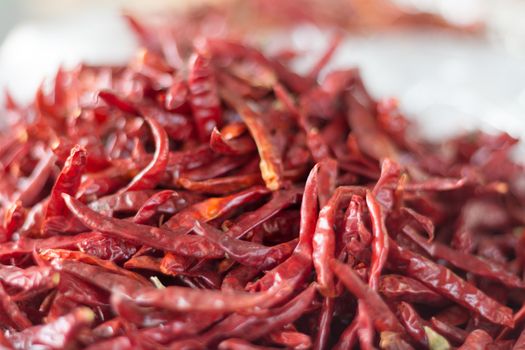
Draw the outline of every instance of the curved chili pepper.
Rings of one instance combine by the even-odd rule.
[[[74,344],[79,333],[90,325],[93,321],[95,317],[93,311],[86,307],[74,309],[72,312],[49,323],[41,326],[36,326],[28,328],[20,332],[10,335],[8,339],[11,345],[15,349],[26,349],[34,347],[43,347],[51,349],[62,349]]]
[[[263,271],[270,268],[280,263],[290,256],[295,248],[297,240],[281,244],[276,246],[268,247],[255,243],[232,238],[224,232],[219,231],[210,225],[196,221],[193,227],[193,231],[197,234],[205,237],[222,248],[230,258],[244,265],[256,267]]]
[[[523,288],[525,283],[517,276],[508,271],[505,267],[491,261],[483,259],[473,255],[452,249],[438,242],[428,243],[423,240],[417,233],[412,230],[405,228],[404,232],[422,248],[433,257],[446,260],[455,266],[478,275],[486,277],[500,282],[512,288]]]
[[[225,195],[249,188],[256,185],[262,184],[262,180],[259,174],[247,174],[249,175],[230,176],[200,181],[196,181],[186,178],[179,178],[178,182],[184,189],[199,193],[205,193],[215,195]]]
[[[458,344],[462,344],[465,340],[469,332],[464,331],[464,330],[449,324],[441,321],[433,316],[430,321],[434,329],[441,334],[447,337],[452,342]]]
[[[260,315],[243,315],[236,313],[229,316],[214,326],[196,339],[198,344],[212,344],[226,338],[235,337],[242,337],[248,340],[255,340],[268,333],[285,325],[294,321],[306,312],[314,297],[315,293],[315,288],[310,286],[283,306],[269,310],[266,314]]]
[[[224,135],[220,132],[216,128],[211,132],[210,142],[210,146],[212,150],[218,153],[229,155],[237,156],[251,153],[255,151],[256,147],[254,141],[248,135],[244,136],[237,137],[228,135],[229,134]]]
[[[387,275],[381,276],[378,289],[380,293],[390,300],[399,300],[411,303],[418,303],[432,305],[442,305],[446,303],[446,300],[439,294],[425,286],[424,284],[412,278],[401,275],[394,275],[391,274]]]
[[[389,239],[381,209],[378,203],[369,191],[366,196],[366,202],[369,210],[372,223],[373,232],[372,249],[372,259],[370,269],[369,284],[372,289],[377,290],[381,272],[387,260],[389,249]]]
[[[62,193],[66,193],[74,196],[80,185],[81,177],[85,171],[86,161],[86,150],[77,145],[71,150],[71,154],[67,159],[63,168],[57,179],[51,192],[50,199],[48,202],[45,216],[46,218],[54,216],[63,216],[65,209],[65,205],[61,196]]]
[[[414,308],[409,304],[405,302],[401,302],[397,307],[397,312],[401,322],[404,326],[407,332],[413,339],[424,347],[428,347],[428,341],[426,333],[424,327],[424,321]]]
[[[144,244],[155,248],[162,249],[186,256],[191,256],[201,258],[221,258],[225,253],[220,248],[201,237],[184,235],[180,232],[176,232],[160,228],[136,224],[103,216],[91,210],[77,200],[63,193],[64,201],[73,214],[85,225],[90,228],[114,237],[130,240],[139,244]],[[184,233],[187,231],[183,229]]]
[[[8,326],[13,326],[19,330],[23,330],[27,328],[32,326],[32,323],[24,312],[20,310],[19,306],[16,303],[7,293],[2,285],[0,283],[0,308],[4,316],[9,320],[11,324],[7,325],[7,324],[2,325],[5,327]]]
[[[463,344],[457,350],[471,350],[486,349],[488,345],[492,343],[493,341],[492,337],[483,330],[477,329],[470,333]]]
[[[150,125],[155,142],[155,153],[151,162],[138,174],[132,180],[121,192],[136,190],[150,189],[155,187],[161,179],[168,165],[169,155],[169,140],[166,132],[159,122],[149,117],[144,118],[148,123]]]
[[[410,276],[417,279],[424,284],[432,288],[442,295],[454,301],[476,313],[495,323],[508,326],[513,328],[512,310],[492,299],[471,284],[465,281],[446,268],[406,249],[400,247],[391,240],[391,257],[396,263],[398,267]]]

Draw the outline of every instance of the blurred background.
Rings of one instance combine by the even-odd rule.
[[[340,67],[359,66],[368,87],[376,97],[397,97],[407,114],[417,120],[427,135],[436,138],[479,127],[489,130],[504,130],[515,136],[525,137],[525,0],[304,0],[282,1],[276,0],[240,1],[126,0],[0,0],[0,87],[7,87],[19,101],[29,101],[44,78],[51,77],[60,65],[71,67],[80,62],[114,64],[126,62],[138,45],[121,16],[124,11],[145,16],[186,11],[189,3],[193,6],[204,3],[220,4],[227,3],[237,23],[250,22],[263,23],[266,13],[273,30],[258,37],[262,46],[287,46],[309,54],[314,59],[328,44],[332,25],[346,31],[346,35],[330,66]],[[291,15],[297,20],[292,27],[283,25]]]

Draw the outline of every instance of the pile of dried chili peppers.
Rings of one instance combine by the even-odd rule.
[[[21,106],[8,96],[2,118],[9,125],[0,138],[0,198],[1,202],[0,255],[0,348],[5,349],[338,349],[525,349],[525,253],[525,171],[508,154],[518,141],[506,134],[490,135],[479,132],[435,144],[419,139],[392,99],[376,102],[367,92],[357,69],[333,71],[318,77],[337,44],[338,38],[307,74],[299,75],[289,67],[295,55],[289,51],[267,55],[240,42],[217,38],[202,39],[182,50],[171,35],[159,35],[132,19],[144,47],[126,66],[81,66],[73,70],[59,70],[51,86],[42,86],[29,106]]]

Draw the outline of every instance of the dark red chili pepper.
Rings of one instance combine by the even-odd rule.
[[[414,308],[409,304],[405,302],[400,302],[397,308],[397,311],[401,322],[404,326],[407,332],[413,339],[424,347],[428,347],[428,340],[425,332],[424,325],[424,321]]]
[[[484,331],[477,329],[470,333],[467,337],[464,343],[457,350],[476,350],[487,349],[488,345],[492,343],[493,341],[492,337]]]
[[[363,283],[361,279],[350,267],[335,260],[332,260],[330,265],[336,275],[340,279],[347,289],[359,299],[363,301],[370,313],[377,315],[381,315],[382,317],[373,319],[376,328],[381,331],[390,331],[403,333],[404,331],[402,326],[399,321],[377,293],[372,289]]]
[[[471,284],[465,281],[448,269],[406,249],[400,247],[391,241],[392,253],[391,257],[400,270],[417,279],[424,284],[432,288],[442,295],[481,315],[495,323],[508,326],[513,327],[512,310],[492,299]]]

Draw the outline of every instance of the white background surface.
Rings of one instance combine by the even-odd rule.
[[[513,135],[525,138],[525,51],[521,51],[523,19],[516,23],[509,18],[525,16],[525,1],[518,1],[517,11],[509,11],[509,7],[492,9],[490,23],[494,28],[492,41],[471,37],[432,32],[418,33],[394,33],[350,38],[344,43],[334,59],[333,66],[342,67],[357,65],[361,68],[367,85],[376,97],[398,96],[407,114],[417,120],[427,135],[438,138],[453,133],[479,127],[489,130],[505,130]],[[44,77],[52,75],[60,64],[71,67],[80,61],[92,63],[114,63],[125,62],[135,48],[135,42],[118,14],[118,2],[111,6],[83,8],[79,11],[47,9],[55,15],[41,17],[36,14],[30,16],[31,20],[21,23],[10,32],[0,49],[0,86],[8,86],[17,98],[26,101],[31,98],[36,87]],[[326,43],[326,35],[311,27],[304,27],[295,31],[291,37],[293,45],[299,49],[319,53]],[[17,3],[18,10],[6,8],[15,1],[0,0],[0,24],[3,17],[15,16],[24,2]]]

